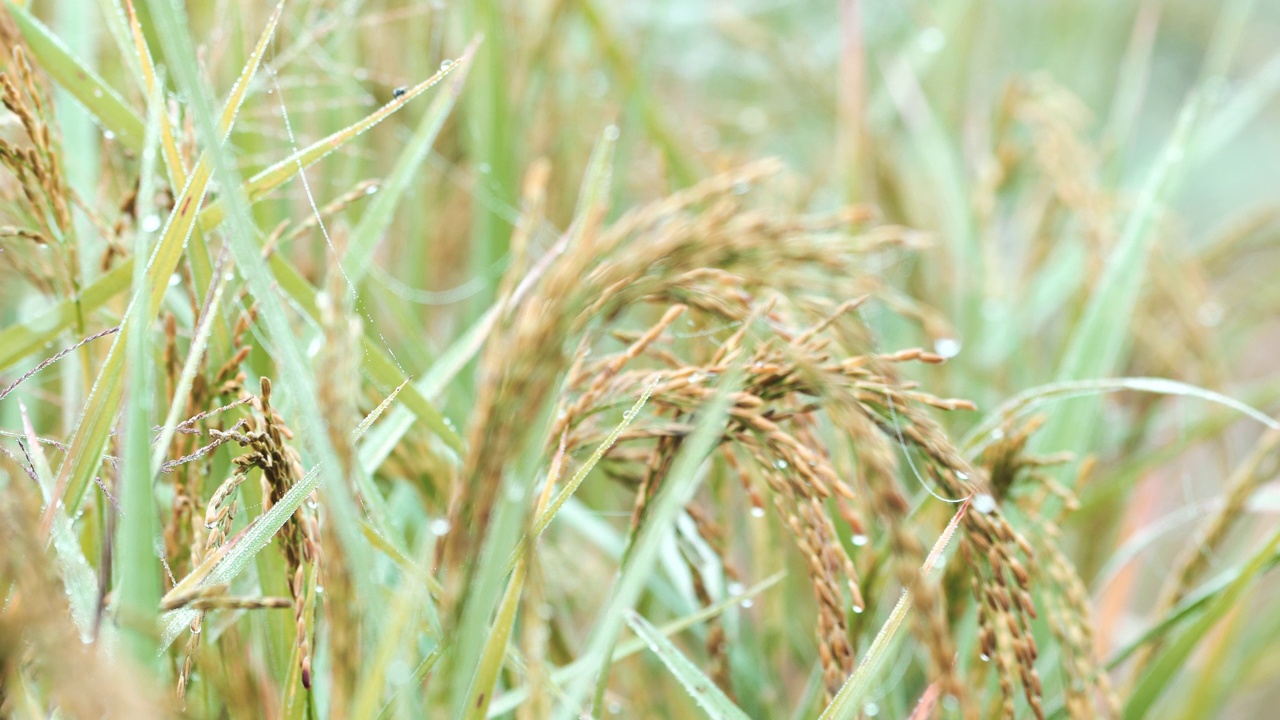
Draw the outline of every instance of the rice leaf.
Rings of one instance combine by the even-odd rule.
[[[677,679],[708,717],[718,720],[732,720],[745,719],[750,717],[735,704],[691,661],[650,623],[632,610],[626,612],[626,622],[661,660],[668,669]]]

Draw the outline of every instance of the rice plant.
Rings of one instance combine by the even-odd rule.
[[[9,1],[0,13],[0,715],[7,717],[1014,718],[1268,717],[1274,700],[1280,534],[1275,528],[1280,392],[1274,365],[1277,251],[1275,93],[1280,89],[1279,6],[1249,2],[782,4],[427,3],[420,0],[285,0],[276,5],[172,0]]]

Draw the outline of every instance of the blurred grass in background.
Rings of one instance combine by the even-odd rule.
[[[80,542],[82,603],[114,572],[112,608],[146,679],[130,701],[178,711],[171,698],[186,635],[154,663],[157,587],[163,571],[149,542],[169,520],[175,492],[146,472],[150,428],[166,422],[173,382],[192,342],[208,342],[210,360],[195,385],[211,393],[220,364],[253,345],[242,369],[274,380],[283,419],[298,433],[304,469],[343,467],[354,483],[324,482],[323,506],[342,538],[324,561],[348,564],[360,639],[318,633],[315,676],[355,672],[338,699],[318,682],[314,697],[299,695],[294,619],[279,610],[221,610],[207,624],[185,710],[192,715],[371,716],[457,709],[485,676],[487,639],[506,570],[477,556],[467,568],[491,603],[455,658],[439,648],[434,603],[417,582],[432,572],[433,543],[448,532],[450,485],[486,378],[475,373],[503,275],[551,252],[562,234],[591,224],[580,197],[606,187],[607,220],[762,157],[780,157],[784,169],[755,205],[784,214],[871,204],[885,223],[919,230],[927,248],[897,253],[872,266],[866,278],[826,278],[843,300],[871,290],[862,314],[878,352],[918,346],[948,359],[902,371],[936,396],[973,399],[980,411],[937,414],[948,434],[975,463],[992,427],[979,427],[991,413],[1023,392],[1049,417],[1030,445],[1039,453],[1070,451],[1079,459],[1052,473],[1080,505],[1051,530],[1088,589],[1098,662],[1115,660],[1114,682],[1126,717],[1266,717],[1276,701],[1275,438],[1212,391],[1274,416],[1280,403],[1280,3],[1233,1],[831,3],[288,1],[221,152],[211,153],[212,196],[225,223],[195,230],[180,263],[158,276],[119,268],[168,232],[150,219],[167,218],[182,189],[165,162],[164,110],[189,173],[275,9],[269,3],[186,2],[186,14],[141,2],[137,22],[166,87],[153,91],[145,80],[130,22],[114,0],[11,3],[0,42],[12,78],[11,49],[23,44],[49,99],[71,223],[39,247],[10,229],[47,222],[28,213],[20,185],[7,174],[0,181],[0,360],[5,384],[89,335],[121,323],[127,301],[159,299],[137,329],[125,327],[113,378],[126,387],[124,423],[89,399],[113,340],[93,341],[35,377],[0,402],[6,482],[50,489],[67,477],[75,525],[31,509],[43,532]],[[741,567],[739,590],[786,567],[791,572],[724,616],[734,704],[753,717],[815,717],[823,706],[810,611],[813,601],[781,522],[754,523],[725,554]],[[549,629],[547,659],[566,666],[594,636],[627,537],[631,492],[591,476],[557,517],[530,575]],[[718,700],[695,701],[660,661],[661,651],[617,660],[600,716],[732,716]],[[18,715],[55,705],[75,714],[54,666],[78,661],[37,645],[32,660],[11,628],[0,630],[0,706]],[[885,650],[887,661],[851,713],[906,718],[928,686],[924,663],[911,649]],[[481,39],[467,65],[304,171],[281,161],[397,101]],[[695,596],[672,551],[660,563],[637,607],[656,626],[706,605]],[[112,547],[112,514],[91,480],[104,449],[155,490],[153,502],[123,496],[121,547]],[[276,552],[248,553],[238,595],[290,596],[299,565]],[[527,247],[512,243],[522,215],[522,177],[546,159],[545,220],[528,231]],[[879,576],[878,594],[851,629],[860,655],[890,613],[897,586]],[[501,711],[532,679],[500,650],[491,679]],[[950,512],[908,478],[927,548]],[[1050,713],[1063,705],[1061,656],[1043,651],[1039,668]],[[229,452],[189,479],[205,501],[234,468]],[[1204,553],[1185,598],[1164,592],[1179,558]],[[609,183],[589,163],[607,128],[618,127]],[[33,436],[88,449],[83,461],[45,442],[53,460],[43,472]],[[1156,626],[1159,642],[1133,678],[1133,642]],[[206,329],[196,312],[220,284],[222,262],[235,261]],[[705,666],[702,625],[673,650]],[[510,473],[546,471],[546,457],[509,457]],[[356,422],[407,385],[367,434]],[[269,262],[254,260],[263,238],[286,223]],[[332,655],[341,642],[363,644],[362,666]],[[242,507],[266,507],[256,481],[244,483]],[[313,577],[299,585],[312,610],[326,589]],[[0,134],[17,145],[23,124],[7,113]],[[289,180],[258,192],[252,184],[274,170]],[[110,696],[99,666],[85,691]],[[152,366],[159,393],[135,394]],[[959,663],[975,655],[972,616]],[[1206,518],[1227,517],[1207,542]],[[333,407],[350,408],[356,421],[334,420]],[[1070,382],[1162,377],[1185,385],[1149,381]],[[97,301],[57,304],[82,291]],[[59,37],[64,46],[42,47],[36,37]],[[143,619],[119,619],[137,601]],[[510,545],[524,527],[511,513]],[[638,634],[653,631],[643,619],[630,622]]]

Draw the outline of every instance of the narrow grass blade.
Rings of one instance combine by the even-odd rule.
[[[354,124],[335,132],[305,148],[301,149],[254,175],[244,184],[244,192],[250,203],[263,198],[271,191],[283,185],[304,169],[336,151],[348,142],[381,122],[456,70],[457,64],[451,63],[429,78],[408,90],[403,94]],[[224,203],[220,200],[209,205],[202,214],[203,228],[208,229],[221,223],[225,212]]]
[[[382,415],[391,405],[404,387],[410,381],[406,380],[398,386],[372,411],[364,417],[352,433],[353,441],[357,441],[361,439],[368,430]]]
[[[20,5],[7,1],[8,9],[41,68],[69,92],[101,122],[104,128],[115,134],[118,141],[130,150],[139,151],[143,148],[144,124],[141,118],[99,75],[79,61],[67,47],[44,25]]]
[[[343,262],[344,268],[353,287],[358,287],[372,260],[378,242],[394,219],[395,211],[418,169],[427,156],[460,95],[479,41],[474,38],[450,69],[455,75],[432,102],[414,134],[404,148],[394,169],[380,188],[369,208],[364,213],[352,234]]]
[[[910,592],[904,591],[855,670],[820,716],[820,720],[851,720],[859,716],[880,671],[896,646],[901,631],[910,612]],[[931,571],[953,536],[969,505],[967,500],[955,514],[933,547],[921,569],[921,573],[927,575]]]
[[[152,56],[136,14],[132,0],[124,0],[130,32],[137,58],[138,69],[141,74],[141,85],[149,96],[162,91],[157,89],[157,76]],[[186,182],[187,175],[168,114],[163,112],[161,119],[161,141],[170,180],[174,187],[182,187]]]
[[[71,615],[82,641],[87,642],[92,638],[97,606],[97,580],[92,569],[84,555],[69,517],[59,512],[52,528],[52,542],[70,605]],[[30,421],[25,406],[19,401],[19,410],[28,444],[27,452],[30,456],[45,503],[49,502],[54,486],[53,474],[41,444]]]
[[[1201,103],[1201,94],[1194,93],[1185,103],[1169,140],[1148,176],[1132,211],[1079,320],[1073,328],[1057,372],[1058,381],[1074,381],[1105,377],[1119,372],[1130,335],[1134,311],[1147,275],[1149,257],[1156,238],[1156,222],[1169,198],[1178,186],[1184,159],[1190,143]],[[1058,450],[1079,450],[1087,446],[1098,425],[1092,415],[1096,413],[1096,402],[1087,406],[1054,415],[1036,441],[1037,447]]]
[[[626,616],[627,623],[661,660],[708,716],[716,720],[745,720],[749,716],[735,704],[692,662],[645,619],[633,611],[627,611]]]
[[[721,437],[727,421],[731,395],[738,389],[742,373],[736,366],[725,375],[715,396],[699,412],[697,425],[692,435],[686,439],[661,487],[649,506],[645,518],[625,559],[609,599],[603,609],[581,656],[588,667],[604,675],[626,612],[632,610],[656,565],[659,551],[672,535],[678,514],[691,498],[700,480],[700,468]],[[584,676],[567,689],[568,701],[558,706],[557,717],[568,718],[577,716],[590,688],[589,676]]]
[[[503,662],[510,636],[513,630],[526,572],[528,554],[521,556],[513,571],[481,654],[466,706],[465,719],[478,720],[486,716]]]
[[[1243,566],[1237,566],[1222,573],[1203,585],[1195,592],[1187,596],[1172,609],[1167,616],[1113,654],[1105,665],[1108,670],[1114,670],[1118,668],[1142,647],[1153,640],[1163,637],[1185,621],[1204,610],[1207,606],[1215,602],[1237,582],[1248,567],[1247,563]],[[1280,553],[1273,552],[1270,557],[1265,559],[1257,574],[1262,575],[1280,565]]]
[[[1269,428],[1280,429],[1280,423],[1254,407],[1218,392],[1170,379],[1147,377],[1126,377],[1122,378],[1073,381],[1053,383],[1027,390],[1008,400],[989,415],[965,437],[960,446],[978,454],[988,443],[992,432],[1007,420],[1023,416],[1050,402],[1122,391],[1145,392],[1202,399],[1231,408]]]
[[[120,515],[117,521],[113,565],[119,573],[117,590],[120,610],[127,621],[122,624],[123,638],[134,659],[142,667],[155,671],[155,638],[158,604],[162,591],[160,583],[160,564],[156,556],[157,524],[153,479],[160,463],[152,464],[150,441],[155,380],[154,360],[151,354],[151,320],[158,311],[159,298],[153,291],[146,268],[135,264],[132,297],[120,334],[126,335],[124,374],[131,400],[123,405],[124,425],[123,448],[124,460],[120,476]],[[160,118],[164,113],[163,97],[158,89],[149,94],[149,108],[139,182],[139,213],[144,216],[151,211],[151,199],[155,195]],[[153,233],[140,229],[134,240],[134,257],[149,256]],[[115,407],[94,408],[91,401],[89,409],[115,415]],[[113,355],[119,356],[121,347],[113,347]],[[141,321],[130,323],[130,317],[139,317]]]
[[[218,314],[222,296],[226,285],[227,273],[220,271],[216,273],[215,283],[206,301],[201,308],[199,320],[191,341],[188,352],[173,393],[173,398],[163,424],[160,437],[153,447],[151,465],[154,473],[158,473],[167,453],[181,415],[188,402],[189,393],[201,363],[209,337]]]
[[[1212,601],[1201,616],[1182,634],[1167,645],[1157,657],[1148,671],[1139,681],[1125,706],[1124,715],[1125,720],[1139,720],[1146,717],[1172,681],[1176,678],[1192,654],[1202,641],[1232,609],[1238,605],[1280,546],[1280,531],[1276,531],[1261,549],[1255,553],[1236,579],[1217,597]]]

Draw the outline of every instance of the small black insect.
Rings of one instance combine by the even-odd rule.
[[[393,98],[397,99],[403,96],[407,93],[408,88],[403,86],[393,89]]]

